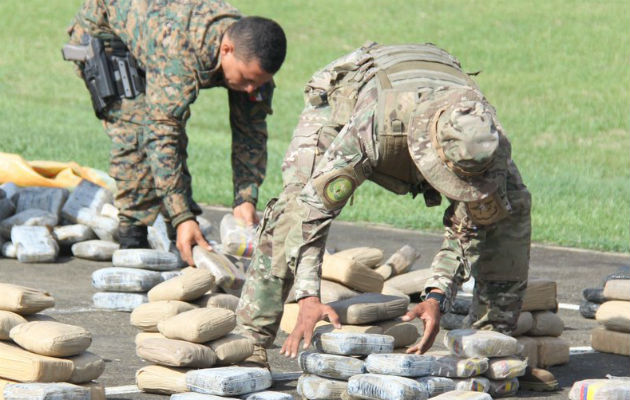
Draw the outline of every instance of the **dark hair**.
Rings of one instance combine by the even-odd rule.
[[[271,74],[273,74],[279,70],[286,56],[286,37],[282,28],[275,21],[261,17],[253,16],[251,17],[245,17],[240,19],[228,28],[227,34],[234,44],[235,57],[236,56],[243,61],[249,62],[252,58],[256,58],[259,62],[262,69]]]

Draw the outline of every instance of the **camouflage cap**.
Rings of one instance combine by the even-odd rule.
[[[494,123],[492,108],[473,91],[466,91],[460,93],[443,107],[427,118],[427,114],[417,113],[412,116],[410,123],[409,145],[413,159],[425,179],[436,189],[451,199],[467,202],[482,200],[497,191],[497,186],[491,174],[486,173],[492,166],[499,143],[499,134]]]

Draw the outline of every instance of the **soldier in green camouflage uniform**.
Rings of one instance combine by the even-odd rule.
[[[189,263],[190,248],[195,242],[207,245],[193,218],[202,211],[192,198],[191,177],[186,163],[188,139],[184,128],[190,115],[190,106],[196,99],[200,89],[222,86],[228,89],[232,135],[232,157],[235,215],[244,217],[251,223],[256,222],[255,206],[258,198],[258,189],[265,176],[267,128],[265,118],[270,113],[273,88],[272,76],[282,64],[286,51],[286,39],[281,28],[273,21],[258,17],[243,17],[239,11],[224,1],[110,0],[86,0],[68,31],[71,44],[81,44],[86,34],[107,39],[113,37],[121,39],[146,75],[146,92],[133,99],[123,99],[112,104],[104,114],[103,125],[112,142],[110,157],[110,174],[117,182],[116,204],[119,208],[121,246],[126,238],[142,247],[146,245],[146,226],[152,223],[161,210],[178,232],[178,247],[181,251],[180,225],[188,225],[188,241],[182,254]]]
[[[308,346],[316,321],[326,316],[338,326],[338,317],[330,307],[319,303],[322,258],[330,225],[359,185],[368,179],[398,194],[422,194],[428,206],[438,205],[443,197],[451,203],[444,214],[445,239],[432,264],[433,276],[423,289],[424,297],[433,291],[438,299],[421,302],[405,319],[421,317],[425,324],[424,339],[409,352],[425,352],[431,345],[439,329],[440,310],[445,312],[456,294],[457,287],[472,275],[476,278],[471,322],[473,327],[509,333],[515,327],[527,282],[530,244],[530,196],[511,157],[511,148],[493,108],[453,56],[432,45],[385,46],[369,44],[332,63],[314,75],[305,88],[306,106],[300,118],[282,166],[284,186],[282,194],[267,205],[258,232],[258,245],[251,262],[237,315],[239,324],[256,342],[257,350],[251,361],[265,360],[264,348],[274,342],[287,293],[293,285],[300,307],[297,325],[283,346],[282,353],[295,357],[301,338]]]

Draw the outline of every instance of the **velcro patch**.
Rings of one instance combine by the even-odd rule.
[[[471,202],[466,203],[466,207],[472,221],[478,225],[487,225],[495,223],[506,217],[508,212],[503,202],[497,193],[496,193],[479,201]]]
[[[337,204],[346,201],[354,191],[356,185],[354,179],[349,176],[345,175],[341,175],[330,179],[324,184],[324,188],[323,192],[325,199],[329,202],[333,204]]]

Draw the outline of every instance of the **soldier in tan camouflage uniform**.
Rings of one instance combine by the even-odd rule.
[[[272,76],[280,67],[286,54],[286,39],[280,25],[268,19],[257,17],[243,17],[240,12],[222,0],[169,1],[165,0],[86,0],[68,31],[71,44],[85,43],[86,35],[107,39],[120,39],[132,54],[146,78],[146,92],[132,99],[123,98],[108,106],[102,117],[105,130],[112,140],[110,159],[110,173],[117,181],[116,204],[119,210],[121,247],[146,247],[146,226],[152,223],[161,210],[177,230],[177,245],[185,261],[192,264],[191,247],[197,243],[208,247],[195,220],[195,215],[202,212],[192,198],[191,177],[186,162],[187,139],[185,125],[190,115],[190,106],[196,99],[200,89],[222,86],[228,89],[232,135],[232,158],[234,193],[234,214],[252,224],[257,222],[255,210],[259,187],[265,177],[267,128],[265,118],[270,113],[273,88]]]
[[[422,340],[407,352],[423,353],[430,348],[439,329],[440,312],[448,310],[458,286],[472,275],[476,280],[471,318],[471,327],[508,333],[515,328],[527,282],[530,244],[530,196],[511,157],[511,148],[493,108],[453,56],[431,44],[384,46],[369,44],[332,63],[314,75],[305,88],[305,106],[282,166],[284,185],[282,194],[267,205],[259,230],[258,246],[253,256],[237,313],[239,325],[253,338],[257,346],[252,362],[264,363],[266,359],[264,348],[274,342],[287,293],[293,285],[300,309],[296,326],[283,345],[281,353],[295,358],[302,338],[306,349],[310,344],[315,323],[326,317],[339,327],[339,318],[331,307],[320,303],[320,283],[322,259],[330,225],[359,185],[368,179],[398,194],[422,194],[427,206],[435,206],[445,197],[450,203],[444,215],[445,239],[432,264],[433,276],[423,289],[424,301],[408,313],[404,319],[421,318],[426,326]]]

